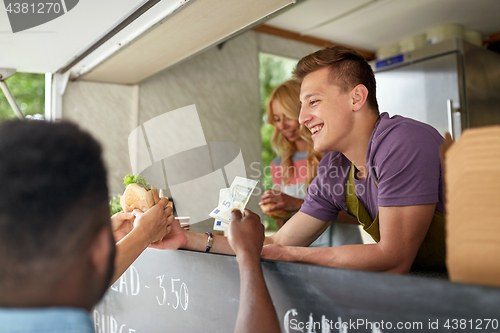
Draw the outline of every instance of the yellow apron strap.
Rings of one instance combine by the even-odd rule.
[[[354,174],[355,168],[352,163],[350,170],[347,185],[346,202],[349,213],[357,217],[358,221],[366,232],[377,242],[380,242],[380,238],[378,212],[376,217],[373,221],[368,213],[357,197],[355,193]]]
[[[433,216],[428,232],[418,252],[413,265],[420,268],[433,269],[446,269],[445,262],[446,251],[445,244],[445,219],[444,215],[436,211]],[[349,213],[355,216],[364,229],[376,242],[380,242],[379,219],[379,211],[373,221],[370,216],[355,194],[354,174],[355,168],[352,163],[349,175],[347,185],[346,202]],[[377,188],[378,183],[376,182]]]

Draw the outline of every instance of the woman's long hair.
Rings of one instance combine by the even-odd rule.
[[[301,106],[299,98],[300,92],[300,83],[295,80],[288,80],[274,89],[270,95],[267,107],[267,122],[275,127],[271,140],[272,148],[281,159],[281,164],[284,169],[282,178],[284,185],[287,185],[290,178],[290,173],[294,171],[292,158],[297,150],[296,144],[288,140],[276,127],[273,114],[272,106],[272,102],[275,101],[282,107],[284,115],[289,119],[298,120]],[[300,136],[307,144],[307,171],[306,186],[307,188],[316,175],[317,166],[323,155],[313,149],[314,144],[309,130],[302,124],[299,131]]]

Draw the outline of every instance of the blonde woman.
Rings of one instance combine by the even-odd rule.
[[[300,83],[295,80],[289,80],[276,87],[271,94],[267,107],[267,122],[275,127],[271,140],[271,144],[278,156],[271,164],[271,173],[273,184],[273,190],[268,190],[262,195],[260,205],[275,204],[263,209],[263,213],[275,218],[276,223],[279,228],[285,223],[284,219],[276,218],[277,215],[284,216],[291,215],[300,209],[308,187],[315,176],[317,167],[323,155],[314,150],[310,131],[298,122],[300,107],[299,97],[300,91]],[[358,226],[349,224],[333,223],[309,246],[326,247],[350,244],[361,244],[362,241]]]

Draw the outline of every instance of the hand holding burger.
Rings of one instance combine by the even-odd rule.
[[[158,203],[144,213],[139,210],[135,210],[131,213],[135,216],[134,225],[134,229],[141,232],[141,233],[149,238],[149,244],[160,242],[167,234],[169,234],[172,228],[171,224],[173,223],[175,219],[172,213],[173,209],[167,205],[169,199],[161,197]]]
[[[124,184],[127,186],[120,200],[120,205],[125,213],[132,213],[137,216],[145,213],[160,202],[164,205],[163,209],[169,209],[168,217],[173,220],[172,209],[172,203],[167,200],[169,199],[159,197],[158,190],[153,186],[145,181],[145,179],[140,175],[135,176],[133,175],[127,175],[124,179]],[[167,227],[167,231],[165,235],[171,231],[170,222]],[[159,242],[163,237],[155,240],[154,242]]]
[[[120,204],[124,212],[131,212],[135,209],[137,209],[144,213],[145,212],[156,204],[160,200],[158,192],[156,188],[150,184],[147,183],[141,175],[136,176],[132,175],[128,175],[124,178],[124,182],[127,187],[126,187],[125,191],[120,200]]]
[[[295,198],[284,193],[280,191],[266,190],[262,196],[259,204],[264,214],[265,214],[272,218],[284,220],[290,217],[295,211],[299,210],[303,202],[303,199]]]
[[[167,198],[160,198],[156,189],[152,186],[146,183],[144,179],[139,175],[137,177],[128,175],[124,178],[125,184],[127,187],[124,194],[119,201],[124,211],[114,214],[111,218],[113,234],[117,242],[116,247],[115,268],[111,284],[115,282],[137,258],[146,248],[152,244],[160,242],[171,230],[171,225],[175,220],[173,214],[173,208],[169,206],[169,202]]]
[[[267,203],[269,204],[264,204],[260,205],[262,211],[271,218],[284,220],[288,218],[292,215],[292,212],[287,211],[283,209],[276,209],[269,211],[269,209],[270,209],[276,205],[275,203]]]

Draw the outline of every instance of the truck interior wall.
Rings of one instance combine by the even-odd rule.
[[[122,194],[124,189],[122,177],[132,172],[128,152],[128,136],[132,129],[136,127],[137,114],[134,118],[134,107],[137,103],[137,87],[124,85],[79,81],[73,82],[69,81],[63,99],[63,119],[73,121],[92,134],[102,144],[104,160],[108,171],[108,187],[111,195]]]

